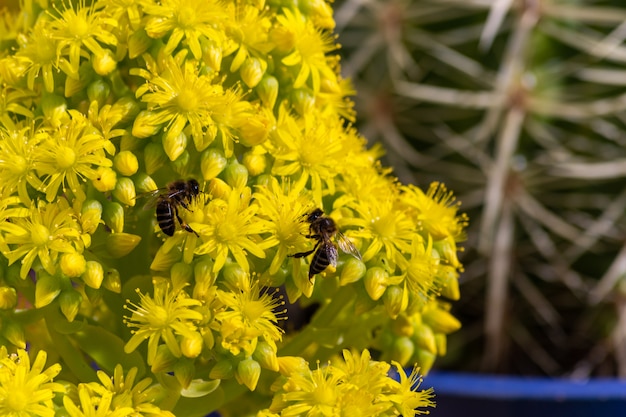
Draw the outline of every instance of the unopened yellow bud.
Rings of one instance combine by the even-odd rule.
[[[103,219],[107,227],[109,227],[113,232],[118,233],[122,232],[124,228],[124,210],[121,204],[114,202],[106,202],[105,205],[103,215]]]
[[[240,362],[237,367],[237,371],[234,375],[239,383],[243,383],[251,391],[255,390],[260,376],[261,370],[260,364],[251,358],[247,358]]]
[[[408,293],[409,292],[398,286],[394,285],[387,288],[384,294],[383,300],[388,314],[394,320],[401,312],[405,311],[408,306]]]
[[[194,365],[192,361],[183,359],[176,362],[174,366],[174,375],[181,386],[184,389],[188,388],[192,381],[195,371]]]
[[[142,110],[136,117],[133,124],[132,131],[133,136],[140,138],[145,138],[156,135],[161,128],[160,124],[155,123],[156,118],[154,113],[148,110]]]
[[[248,178],[248,171],[246,167],[233,159],[229,164],[225,170],[224,176],[226,183],[235,189],[240,189],[244,188],[247,184]]]
[[[127,124],[131,123],[141,110],[140,105],[134,97],[130,95],[125,95],[118,99],[112,106],[111,111],[121,115],[120,124]],[[135,148],[130,148],[124,147],[120,145],[120,150],[131,150]],[[136,138],[134,138],[134,142],[138,145],[140,141]],[[127,133],[123,136],[133,138],[133,136]]]
[[[213,367],[209,373],[209,378],[217,380],[220,379],[227,379],[231,378],[234,374],[234,368],[232,362],[228,360],[219,360]]]
[[[170,274],[172,282],[174,288],[181,288],[187,284],[191,282],[193,274],[193,270],[191,266],[183,262],[178,262],[172,266]]]
[[[311,90],[305,89],[296,89],[292,94],[292,99],[293,105],[295,109],[299,115],[303,116],[310,113],[315,105],[315,96]]]
[[[202,57],[206,65],[214,71],[219,72],[221,68],[221,66],[223,55],[222,49],[217,45],[217,43],[211,40],[207,40],[206,38],[201,38]]]
[[[266,369],[276,372],[278,372],[279,368],[278,360],[275,347],[265,341],[260,341],[257,346],[253,354],[253,358],[258,361],[261,366]]]
[[[102,213],[103,209],[101,203],[96,200],[86,200],[83,204],[81,211],[80,221],[82,228],[85,233],[93,234],[96,230],[98,226],[101,222]]]
[[[131,34],[128,38],[128,50],[129,58],[133,59],[143,54],[153,43],[153,39],[151,39],[143,29],[131,31]]]
[[[219,178],[214,178],[209,181],[208,190],[209,194],[214,198],[219,198],[227,200],[230,193],[232,189],[226,182]]]
[[[367,269],[365,265],[361,260],[351,257],[345,263],[342,269],[340,277],[340,285],[344,286],[357,281],[365,276]]]
[[[53,127],[57,128],[69,120],[69,116],[67,112],[67,104],[64,98],[55,94],[44,94],[41,99],[40,105],[46,122]]]
[[[281,356],[283,357],[278,357],[279,371],[281,375],[288,377],[294,374],[302,371],[308,368],[308,364],[303,357],[289,356]]]
[[[425,375],[429,372],[433,365],[436,358],[436,354],[423,349],[416,349],[414,357],[414,361],[418,364],[420,368],[420,372]]]
[[[413,339],[418,347],[426,350],[433,353],[437,353],[437,348],[436,344],[435,335],[432,329],[428,325],[421,323],[413,326],[414,330]]]
[[[450,312],[437,308],[433,308],[424,312],[423,317],[423,321],[436,333],[449,334],[461,328],[461,324]]]
[[[239,138],[239,143],[247,147],[251,147],[259,145],[265,142],[269,137],[270,132],[274,127],[274,120],[269,109],[261,108],[257,108],[257,112],[251,117],[245,118],[242,123],[238,126]]]
[[[441,295],[446,298],[450,300],[455,300],[455,301],[460,299],[460,292],[458,279],[458,275],[456,271],[453,267],[445,265],[440,265],[439,267],[438,276],[441,280]]]
[[[136,175],[134,180],[136,191],[141,194],[142,193],[146,193],[154,191],[158,189],[158,186],[152,177],[144,173],[140,173]]]
[[[24,335],[24,331],[21,325],[13,321],[9,320],[4,320],[3,322],[2,335],[12,344],[17,347],[21,349],[26,349],[26,344]]]
[[[197,283],[207,283],[212,286],[215,281],[216,277],[212,270],[213,268],[213,262],[209,259],[201,259],[194,267],[194,278]]]
[[[165,163],[168,158],[163,149],[162,145],[157,143],[149,143],[144,150],[144,162],[146,169],[146,174],[151,175],[159,169]]]
[[[73,289],[69,289],[62,292],[59,297],[59,303],[61,310],[63,314],[69,322],[73,322],[79,310],[80,306],[82,302],[82,295],[77,291]]]
[[[171,162],[171,166],[174,171],[181,177],[187,177],[192,176],[195,168],[194,164],[190,163],[191,158],[190,153],[185,149],[182,154],[174,161]]]
[[[400,314],[397,319],[393,320],[391,323],[391,329],[395,335],[400,336],[411,336],[414,332],[414,326],[412,322],[409,317],[404,314]]]
[[[121,174],[125,176],[130,176],[135,174],[138,170],[138,160],[135,154],[129,151],[120,151],[114,158],[114,168]]]
[[[388,274],[383,268],[379,267],[372,267],[367,270],[364,280],[365,288],[369,296],[375,301],[381,298],[385,292],[387,288],[388,282]]]
[[[134,206],[135,204],[136,193],[133,181],[127,177],[123,177],[118,179],[114,190],[113,191],[113,195],[116,199],[122,203],[130,206]]]
[[[96,101],[100,107],[101,106],[104,105],[107,101],[111,92],[110,86],[102,79],[98,78],[88,86],[87,91],[87,95],[90,102]]]
[[[224,267],[222,271],[223,276],[226,282],[230,288],[234,288],[246,291],[250,289],[250,280],[248,275],[241,266],[235,263],[227,263]]]
[[[103,283],[104,288],[115,293],[121,293],[121,279],[119,271],[116,269],[111,269],[106,272]]]
[[[141,237],[136,235],[125,233],[114,233],[107,236],[106,240],[105,245],[110,255],[115,258],[119,258],[124,256],[128,254],[140,243]]]
[[[203,347],[203,337],[198,332],[194,332],[190,335],[183,337],[181,344],[181,351],[184,356],[190,358],[195,358],[199,356],[202,351]]]
[[[257,176],[261,174],[266,170],[267,166],[267,161],[265,155],[252,152],[248,152],[244,154],[242,162],[248,171],[251,176]]]
[[[97,168],[95,178],[91,181],[96,189],[101,192],[105,192],[110,191],[114,189],[117,183],[117,175],[115,171],[108,167],[101,167],[103,166]]]
[[[61,292],[61,283],[59,279],[43,271],[39,271],[35,289],[35,307],[40,308],[44,307],[52,302]]]
[[[165,344],[163,344],[158,346],[156,354],[151,364],[151,371],[156,374],[164,372],[168,372],[173,369],[178,360],[170,351]]]
[[[394,360],[398,361],[401,365],[406,366],[413,355],[415,350],[415,346],[413,342],[410,338],[406,337],[402,337],[395,339],[391,349],[391,355]]]
[[[265,75],[257,86],[256,89],[257,93],[261,100],[264,106],[269,109],[273,109],[275,105],[278,95],[279,88],[279,84],[278,80],[274,77],[269,75]]]
[[[86,261],[83,255],[78,253],[67,253],[62,255],[60,262],[60,268],[62,273],[69,277],[78,277],[85,272],[86,266]]]
[[[0,286],[0,309],[5,310],[12,309],[16,306],[17,302],[17,293],[15,288],[7,286]]]
[[[171,161],[174,161],[180,157],[185,150],[187,146],[188,139],[186,134],[182,131],[177,135],[173,135],[169,132],[163,135],[162,144],[163,142],[163,148],[166,154]]]
[[[436,347],[436,351],[439,356],[446,356],[447,352],[447,339],[446,335],[441,333],[436,333],[435,336]]]
[[[244,82],[249,88],[253,88],[258,85],[262,78],[267,68],[267,63],[258,59],[259,58],[248,57],[244,62],[240,69],[240,74],[241,78]]]
[[[92,65],[94,70],[98,75],[105,76],[109,74],[117,67],[117,63],[114,58],[111,52],[107,50],[104,50],[104,53],[96,55],[92,57]]]
[[[83,282],[88,286],[95,289],[99,289],[103,281],[104,277],[104,271],[102,266],[99,262],[95,261],[88,261],[86,264],[86,269],[82,276]]]
[[[208,148],[202,153],[201,158],[201,169],[204,179],[208,181],[216,177],[224,170],[228,163],[227,159],[226,159],[222,150],[215,148]]]

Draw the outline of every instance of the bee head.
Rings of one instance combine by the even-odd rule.
[[[324,213],[321,209],[317,208],[307,215],[307,222],[312,223],[324,215]]]
[[[199,194],[200,192],[200,187],[198,181],[194,179],[190,179],[188,183],[190,190],[191,194],[195,196]]]

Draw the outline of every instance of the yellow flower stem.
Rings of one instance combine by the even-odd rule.
[[[97,375],[95,370],[91,368],[89,364],[84,360],[84,356],[81,351],[76,348],[70,341],[67,335],[62,334],[55,331],[54,319],[54,315],[45,317],[46,326],[51,339],[56,351],[64,361],[64,363],[75,377],[82,382],[93,382],[98,381]]]
[[[291,339],[286,345],[279,349],[278,356],[286,356],[299,355],[306,350],[309,345],[315,342],[317,335],[316,329],[319,329],[332,327],[334,320],[339,317],[342,310],[351,305],[356,295],[352,286],[344,286],[339,289],[328,304],[320,308],[312,319],[310,324],[304,328],[304,330]],[[326,358],[315,358],[323,361]]]

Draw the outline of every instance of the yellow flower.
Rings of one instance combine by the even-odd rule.
[[[27,36],[21,35],[18,39],[20,47],[16,54],[18,56],[27,58],[30,62],[27,72],[27,85],[30,90],[34,89],[35,80],[40,75],[42,76],[43,84],[46,91],[51,93],[54,89],[54,70],[58,69],[60,62],[67,63],[64,59],[57,59],[57,42],[53,37],[49,25],[49,21],[42,20],[38,20],[35,25]]]
[[[147,362],[151,365],[156,356],[160,340],[162,339],[172,354],[177,357],[181,356],[180,342],[176,335],[193,337],[197,322],[203,319],[203,315],[192,308],[202,305],[200,301],[190,298],[182,289],[176,290],[171,288],[170,284],[164,281],[154,280],[154,297],[137,292],[140,298],[140,303],[136,304],[128,301],[127,309],[132,312],[132,317],[127,317],[125,322],[128,326],[137,328],[126,344],[124,348],[127,353],[134,351],[144,340],[148,339],[148,351]]]
[[[406,416],[413,416],[423,414],[429,414],[429,411],[419,409],[421,408],[428,407],[433,407],[435,403],[431,400],[434,396],[432,387],[426,390],[418,391],[419,386],[421,382],[421,377],[419,374],[419,368],[414,367],[408,377],[403,367],[398,363],[392,361],[400,379],[398,383],[393,385],[394,390],[393,394],[388,395],[389,400],[393,402],[398,415]]]
[[[29,416],[52,417],[56,414],[52,400],[56,393],[64,393],[65,389],[62,384],[51,382],[61,372],[61,365],[55,364],[44,370],[47,354],[42,350],[38,351],[32,367],[27,351],[18,348],[17,354],[8,355],[6,346],[0,346],[0,415],[8,417],[22,417]]]
[[[267,13],[263,10],[246,3],[238,3],[228,8],[229,18],[225,20],[225,30],[229,37],[229,42],[233,44],[232,49],[238,50],[232,61],[230,68],[231,72],[237,71],[250,55],[265,60],[273,46],[268,39],[269,31],[272,25]],[[231,54],[231,47],[228,47],[227,54]]]
[[[32,135],[30,128],[23,128],[23,129],[11,131],[0,129],[0,172],[2,195],[7,196],[17,192],[23,204],[30,204],[31,200],[28,189],[29,185],[35,189],[39,189],[44,185],[35,173],[35,159],[39,153],[41,142],[41,135]]]
[[[79,403],[77,406],[69,395],[63,396],[63,404],[67,413],[70,417],[123,417],[130,416],[135,414],[133,408],[129,407],[124,407],[116,408],[112,403],[114,393],[106,392],[101,396],[96,394],[88,384],[80,384],[78,387],[78,395]]]

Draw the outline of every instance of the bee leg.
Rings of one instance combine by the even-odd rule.
[[[199,237],[198,233],[194,230],[193,230],[189,224],[185,223],[178,213],[178,209],[174,204],[174,209],[176,217],[178,221],[182,228],[186,230],[188,232],[193,233],[198,237]]]
[[[318,241],[315,245],[313,249],[309,251],[297,253],[292,255],[289,255],[290,257],[299,258],[305,257],[315,252],[318,247],[320,243],[320,241]]]

